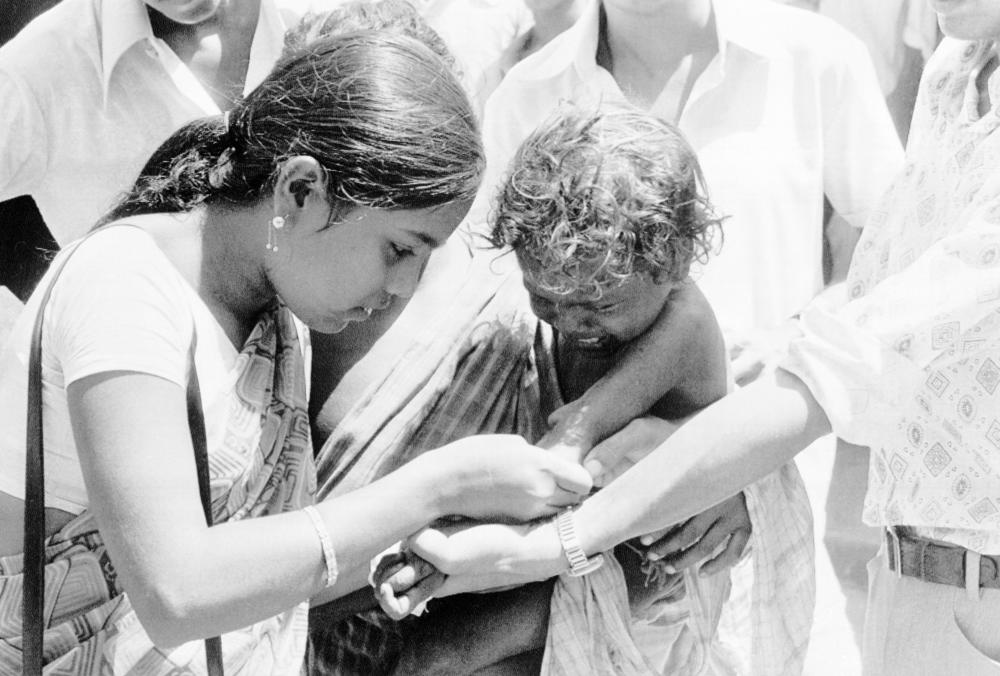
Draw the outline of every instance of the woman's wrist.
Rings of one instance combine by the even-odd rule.
[[[413,489],[407,493],[416,498],[414,508],[421,511],[424,516],[424,523],[429,524],[443,517],[456,513],[456,493],[454,487],[459,485],[447,456],[439,448],[422,454],[403,466],[399,471],[409,473],[408,481],[412,483]]]
[[[557,529],[556,518],[552,517],[540,523],[529,532],[529,544],[537,559],[529,564],[537,568],[537,572],[533,577],[538,580],[548,579],[559,575],[567,571],[569,567]]]

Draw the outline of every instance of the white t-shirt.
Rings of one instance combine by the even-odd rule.
[[[202,300],[144,230],[134,227],[112,227],[85,240],[73,255],[56,284],[47,308],[42,345],[42,390],[47,505],[75,514],[85,511],[89,504],[70,423],[65,388],[71,383],[91,375],[111,371],[130,371],[156,375],[186,388],[189,350],[193,336],[197,335],[196,361],[202,397],[208,449],[221,445],[229,413],[230,396],[238,378],[237,358],[239,354]],[[25,307],[0,355],[0,491],[23,499],[27,377],[30,339],[40,299],[66,252],[62,252]]]

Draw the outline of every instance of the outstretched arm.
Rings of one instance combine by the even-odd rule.
[[[534,449],[518,437],[499,435],[474,437],[428,453],[369,486],[316,506],[330,533],[341,571],[336,585],[326,589],[322,549],[308,517],[299,511],[206,526],[199,499],[183,389],[173,382],[145,373],[114,371],[81,378],[68,386],[69,409],[90,503],[117,570],[149,635],[160,645],[172,645],[241,627],[285,610],[314,595],[329,600],[363,585],[369,559],[387,546],[441,516],[459,514],[483,518],[532,519],[577,500],[590,489],[589,476],[582,469]],[[0,535],[0,547],[8,547],[6,533]]]
[[[578,530],[586,552],[602,551],[622,540],[648,533],[682,521],[734,495],[751,483],[776,470],[830,428],[828,419],[803,382],[785,371],[779,371],[771,376],[728,396],[696,415],[640,463],[587,501],[577,511]]]
[[[738,493],[746,486],[780,467],[830,428],[830,422],[802,380],[780,370],[728,396],[699,413],[636,466],[586,501],[576,512],[577,531],[584,551],[590,554],[608,550],[617,543],[676,524]],[[436,594],[440,596],[552,577],[568,567],[552,520],[524,526],[485,524],[467,528],[451,527],[425,529],[409,540],[409,548],[449,576]]]

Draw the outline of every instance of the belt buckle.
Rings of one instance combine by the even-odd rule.
[[[891,525],[886,527],[892,549],[892,556],[895,563],[895,573],[897,578],[901,578],[903,574],[902,571],[902,556],[900,538],[897,525]]]

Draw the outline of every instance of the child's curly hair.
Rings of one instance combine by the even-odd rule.
[[[540,271],[532,280],[548,292],[564,295],[584,290],[597,297],[638,273],[649,273],[655,281],[680,281],[688,275],[692,260],[704,263],[715,247],[715,231],[721,236],[720,220],[704,194],[702,173],[693,149],[674,126],[631,107],[603,108],[592,113],[573,106],[563,107],[521,145],[496,199],[490,242],[496,248],[508,247],[537,263]]]

